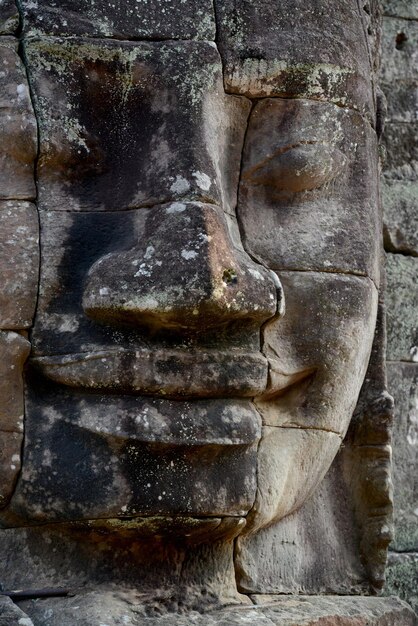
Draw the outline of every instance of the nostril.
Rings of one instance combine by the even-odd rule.
[[[238,282],[238,276],[235,270],[231,268],[229,268],[224,270],[222,279],[225,284],[228,285],[236,285]]]

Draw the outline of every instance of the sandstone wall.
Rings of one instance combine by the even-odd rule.
[[[387,576],[386,592],[398,595],[407,600],[417,611],[418,605],[418,131],[418,3],[414,0],[383,0],[383,54],[381,72],[381,86],[387,98],[388,114],[384,137],[386,155],[383,171],[382,195],[384,211],[388,291],[387,295],[388,323],[388,386],[396,402],[393,445],[394,470],[395,539],[391,546]]]

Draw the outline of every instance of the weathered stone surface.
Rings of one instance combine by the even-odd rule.
[[[342,0],[333,1],[332,11],[325,0],[318,0],[308,5],[302,0],[281,0],[237,3],[230,0],[218,0],[216,4],[218,29],[218,42],[225,66],[225,83],[227,91],[255,97],[273,96],[321,99],[355,107],[371,116],[373,109],[370,76],[370,58],[363,30],[367,16]]]
[[[387,358],[391,360],[408,361],[418,362],[418,293],[417,289],[418,259],[401,255],[387,254],[387,308],[388,342]]]
[[[388,380],[389,388],[395,397],[395,415],[393,437],[393,469],[394,491],[395,539],[391,549],[403,552],[408,551],[418,551],[418,475],[417,471],[418,459],[418,365],[412,364],[388,363]]]
[[[409,255],[418,256],[418,214],[416,207],[418,192],[418,181],[411,182],[405,181],[392,181],[390,182],[384,182],[382,186],[382,196],[384,212],[384,226],[385,250],[392,252],[401,252]]]
[[[418,22],[413,20],[385,18],[383,22],[382,52],[383,60],[380,71],[380,83],[388,101],[388,120],[392,122],[407,122],[418,121]],[[415,3],[411,2],[411,6]]]
[[[31,199],[35,198],[34,162],[36,154],[36,124],[31,104],[25,71],[21,60],[17,53],[17,41],[11,37],[2,37],[0,41],[0,61],[2,65],[2,70],[0,78],[1,107],[0,122],[0,200],[7,199]]]
[[[373,340],[377,307],[377,290],[369,279],[360,277],[312,272],[278,272],[286,296],[286,313],[282,319],[269,322],[264,328],[262,349],[268,360],[270,381],[265,400],[256,400],[265,425],[299,428],[321,429],[345,436],[365,374]],[[306,319],[311,320],[308,334],[306,328]]]
[[[0,35],[10,34],[14,34],[17,29],[19,25],[19,15],[15,0],[0,0]]]
[[[369,275],[378,285],[379,273],[380,220],[378,211],[376,157],[377,144],[375,134],[358,113],[329,104],[287,99],[265,99],[255,105],[250,117],[243,158],[243,170],[239,193],[238,216],[241,223],[244,245],[253,258],[273,269],[332,271]]]
[[[300,428],[284,428],[267,426],[263,429],[258,451],[258,479],[256,500],[248,518],[248,528],[252,531],[262,527],[273,520],[279,520],[296,510],[307,500],[321,481],[332,462],[341,444],[341,438],[334,433]]]
[[[218,328],[235,321],[241,321],[250,325],[261,324],[275,315],[277,308],[277,288],[272,275],[235,248],[229,235],[223,212],[210,204],[178,203],[152,208],[146,215],[143,230],[137,234],[140,243],[128,251],[122,250],[101,258],[91,267],[86,278],[83,296],[83,308],[87,315],[102,323],[132,323],[138,326],[149,326],[153,329],[164,328],[181,333],[188,333],[192,330]]]
[[[410,604],[414,611],[418,612],[418,553],[401,553],[399,554],[390,552],[389,556],[387,574],[387,580],[385,590],[385,594],[395,594],[405,600]]]
[[[224,94],[221,61],[215,46],[206,42],[163,42],[143,43],[48,38],[38,41],[29,40],[25,47],[40,130],[39,186],[39,205],[41,209],[62,210],[121,210],[134,207],[146,207],[183,198],[219,203],[227,210],[232,211],[235,205],[242,146],[250,104],[246,99],[228,96]]]
[[[409,19],[418,19],[418,7],[415,3],[408,0],[383,0],[382,5],[385,15],[404,18]]]
[[[30,343],[23,337],[16,333],[0,331],[0,508],[5,506],[11,497],[20,468],[21,460],[21,449],[23,434],[23,387],[22,372],[24,363],[30,351]]]
[[[329,471],[314,493],[303,505],[300,509],[268,527],[248,537],[240,537],[237,541],[237,550],[236,561],[238,588],[245,593],[274,593],[297,594],[305,593],[324,594],[330,593],[351,594],[364,594],[369,592],[369,585],[364,567],[360,560],[356,521],[354,517],[352,505],[341,470],[342,456],[339,452]]]
[[[257,444],[260,434],[259,417],[249,401],[237,400],[176,401],[130,396],[89,394],[85,392],[67,391],[65,387],[54,388],[49,382],[35,379],[31,387],[26,409],[24,464],[18,486],[5,518],[6,525],[56,521],[134,517],[143,515],[240,516],[248,511],[254,500],[256,485],[256,460]]]
[[[254,596],[255,606],[233,606],[203,614],[197,611],[182,615],[144,615],[133,592],[104,591],[98,592],[88,592],[74,598],[21,603],[24,609],[32,618],[35,626],[60,626],[62,620],[71,619],[72,626],[91,626],[91,624],[141,626],[243,626],[249,624],[256,626],[337,626],[414,626],[418,623],[416,617],[408,605],[396,598],[354,598],[333,596],[327,597],[304,597],[292,598],[276,596]]]
[[[121,3],[112,3],[107,0],[97,0],[93,3],[88,0],[39,0],[35,3],[30,0],[22,0],[20,4],[23,10],[25,33],[29,35],[49,35],[103,37],[110,37],[121,39],[215,39],[215,20],[212,0],[190,0],[186,3],[167,0],[125,0]]]
[[[104,350],[124,349],[145,354],[160,348],[191,351],[200,343],[220,354],[235,346],[245,353],[260,353],[259,322],[274,315],[281,292],[278,278],[254,262],[231,242],[222,216],[215,208],[176,203],[164,207],[121,212],[40,212],[42,261],[38,304],[32,339],[35,354],[61,355]],[[171,220],[177,243],[169,247],[171,230],[164,232],[163,216]],[[86,309],[89,299],[96,307],[95,321],[87,316],[83,307],[83,294]],[[165,323],[167,327],[164,341],[157,328]],[[150,345],[149,336],[150,326],[154,336]],[[209,218],[218,216],[214,222]]]
[[[386,156],[384,164],[383,173],[384,181],[390,182],[395,181],[414,181],[418,180],[418,142],[415,140],[418,135],[418,123],[395,123],[386,124],[383,138],[383,142],[386,147]]]
[[[38,216],[35,206],[27,202],[9,201],[0,203],[0,263],[2,279],[0,285],[0,328],[9,329],[23,329],[31,326],[35,309],[38,286],[39,262],[39,232]]]
[[[22,611],[18,606],[12,602],[12,600],[6,597],[0,597],[0,626],[34,626],[34,624],[27,614]]]

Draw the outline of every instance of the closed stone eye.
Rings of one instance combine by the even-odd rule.
[[[347,162],[345,155],[337,148],[329,144],[317,143],[302,143],[281,149],[272,156],[248,170],[245,174],[245,178],[248,183],[255,185],[264,185],[271,186],[280,191],[295,193],[319,188],[333,180],[343,169]]]

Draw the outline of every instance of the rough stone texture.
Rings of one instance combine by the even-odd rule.
[[[270,527],[260,530],[252,536],[239,538],[237,542],[237,582],[241,591],[247,593],[317,593],[365,594],[369,590],[364,567],[359,559],[358,534],[353,513],[353,507],[342,472],[342,458],[340,452],[327,474],[311,498],[307,500],[301,508]],[[289,429],[276,429],[280,431]]]
[[[388,385],[395,397],[395,416],[393,438],[394,462],[393,476],[394,482],[394,508],[396,535],[391,548],[400,552],[413,551],[418,552],[418,475],[417,471],[418,459],[418,365],[403,363],[388,363]]]
[[[373,118],[372,90],[370,80],[370,57],[362,23],[367,17],[365,13],[361,16],[359,9],[341,0],[334,0],[331,12],[324,0],[317,0],[309,5],[303,0],[262,0],[255,3],[247,1],[238,4],[232,0],[216,1],[219,47],[225,63],[225,83],[227,91],[258,97],[273,96],[321,99],[355,107]]]
[[[387,301],[388,344],[387,357],[389,361],[393,360],[418,362],[418,294],[417,289],[418,259],[399,255],[388,255],[387,257],[387,282],[388,286]]]
[[[17,29],[19,25],[19,15],[15,0],[0,0],[0,35],[10,34],[14,34]]]
[[[23,329],[31,326],[35,309],[38,288],[39,268],[39,234],[38,215],[34,205],[26,202],[12,201],[0,202],[0,263],[2,279],[0,285],[0,328],[7,329]]]
[[[268,360],[270,381],[265,398],[255,400],[266,425],[316,429],[333,432],[344,438],[350,422],[365,374],[373,340],[377,309],[377,291],[372,282],[366,278],[331,273],[309,272],[278,272],[286,295],[286,315],[280,320],[273,320],[264,326],[262,349]],[[306,319],[312,320],[308,337],[305,331]]]
[[[418,6],[413,1],[409,0],[382,0],[382,5],[385,15],[408,19],[414,19],[418,20]]]
[[[309,7],[302,0],[200,3],[159,3],[55,2],[21,0],[24,15],[22,48],[40,128],[40,151],[37,169],[41,231],[41,280],[33,333],[33,358],[25,368],[26,398],[24,464],[9,505],[2,510],[0,578],[7,587],[77,585],[78,598],[24,603],[36,625],[154,623],[154,618],[190,623],[302,623],[392,626],[411,615],[398,605],[319,602],[320,607],[292,598],[284,616],[278,605],[248,610],[249,597],[238,594],[235,579],[248,591],[374,593],[381,587],[390,526],[390,491],[387,431],[390,409],[383,382],[373,371],[376,349],[372,348],[379,282],[379,221],[373,75],[378,37],[376,2],[351,4],[338,0],[314,0]],[[388,167],[388,180],[411,180],[414,171],[402,161],[410,155],[404,148]],[[354,426],[335,460],[365,375],[374,392],[363,391]],[[206,39],[214,36],[214,7],[217,11],[220,52]],[[247,97],[274,96],[283,98],[251,104]],[[247,602],[244,612],[217,610]],[[287,312],[285,317],[283,292],[276,270],[286,284]]]
[[[59,210],[123,210],[129,208],[148,207],[185,198],[219,203],[230,213],[235,207],[242,145],[250,103],[245,99],[224,95],[221,60],[215,46],[204,42],[165,42],[141,43],[71,39],[44,38],[39,41],[28,40],[25,47],[40,130],[40,144],[38,198],[40,209]],[[109,138],[113,147],[109,151]]]
[[[180,348],[179,357],[188,349],[204,344],[206,349],[217,350],[220,356],[232,347],[241,349],[241,355],[259,351],[259,323],[274,314],[281,292],[278,279],[231,244],[221,213],[213,225],[204,216],[218,216],[214,208],[190,205],[176,203],[160,208],[120,212],[40,212],[42,258],[38,304],[32,339],[35,355],[61,355],[120,349],[149,354],[151,350]],[[158,223],[158,217],[170,218],[178,245],[168,248],[170,231],[164,232],[163,223]],[[202,334],[194,319],[200,313],[212,313],[212,327],[201,324]],[[85,305],[96,296],[96,315],[88,318],[83,307],[83,294]],[[159,319],[168,326],[167,332],[155,329]],[[152,275],[160,277],[160,283],[153,284],[149,279]],[[152,343],[149,339],[150,326],[154,333]],[[258,355],[252,363],[261,365]],[[221,246],[220,234],[228,248]],[[106,271],[101,278],[100,269],[102,265]],[[125,319],[132,322],[129,326],[123,323]]]
[[[380,223],[377,205],[376,136],[367,123],[357,114],[329,104],[285,99],[264,99],[252,109],[244,150],[238,207],[238,217],[241,223],[244,244],[249,253],[260,262],[276,270],[291,269],[351,273],[367,275],[379,284],[379,268]],[[260,224],[259,215],[263,212],[264,218]]]
[[[382,60],[380,76],[380,85],[386,96],[388,105],[388,122],[412,122],[418,120],[418,22],[401,19],[385,18],[383,22],[382,53]]]
[[[34,163],[36,152],[36,124],[31,104],[25,71],[22,63],[17,53],[17,40],[11,37],[1,37],[0,42],[0,61],[2,68],[0,79],[0,195],[0,200],[9,199],[31,199],[35,198]]]
[[[385,250],[401,254],[388,254],[388,315],[389,349],[388,378],[389,388],[395,399],[395,411],[393,451],[394,505],[395,537],[391,549],[403,553],[389,553],[386,593],[396,593],[417,608],[418,561],[416,555],[418,551],[418,495],[416,481],[418,465],[416,436],[417,428],[417,365],[392,361],[414,361],[418,360],[417,339],[418,318],[416,297],[418,265],[413,257],[418,256],[417,187],[418,174],[417,129],[418,93],[418,3],[402,0],[383,0],[384,17],[383,26],[383,55],[381,67],[381,85],[388,102],[388,122],[384,136],[386,156],[383,166],[382,197],[383,201]]]
[[[405,599],[410,604],[414,611],[418,613],[418,552],[412,553],[399,553],[391,552],[389,554],[387,574],[387,581],[385,591],[388,594],[395,594]]]
[[[166,328],[173,332],[186,333],[203,328],[207,331],[237,321],[251,325],[260,325],[275,315],[277,308],[277,288],[272,275],[262,266],[255,263],[245,254],[236,250],[229,235],[223,212],[210,204],[177,203],[155,208],[146,213],[144,228],[137,234],[139,243],[127,252],[119,251],[102,258],[90,268],[84,287],[83,308],[87,315],[102,323],[128,322],[157,329]]]
[[[24,363],[30,351],[30,344],[25,338],[16,333],[0,331],[0,431],[1,435],[0,446],[0,508],[6,506],[13,492],[21,464],[21,450],[23,435],[23,385],[22,372]]]
[[[240,516],[248,512],[254,500],[255,490],[257,441],[260,435],[259,419],[251,404],[245,401],[209,400],[194,403],[121,395],[102,396],[83,392],[69,392],[60,386],[56,388],[46,381],[35,379],[31,385],[26,411],[25,446],[25,463],[12,503],[3,517],[5,525],[104,518],[121,518],[145,515]],[[74,465],[78,476],[74,477]]]
[[[8,598],[6,597],[0,597],[0,626],[34,626],[34,624],[27,614],[25,613]]]
[[[22,607],[33,618],[34,626],[60,626],[60,619],[70,619],[73,626],[91,626],[91,624],[141,626],[243,626],[249,624],[256,626],[389,626],[416,626],[417,620],[409,606],[395,598],[353,598],[332,596],[327,598],[313,597],[302,597],[293,599],[276,596],[254,596],[255,606],[232,607],[201,614],[196,611],[186,615],[166,615],[160,616],[144,615],[133,592],[120,593],[109,591],[100,594],[89,593],[67,599],[48,600],[40,602],[22,603]]]
[[[118,39],[202,39],[213,40],[215,36],[215,23],[213,0],[190,0],[186,3],[169,0],[129,0],[119,3],[113,3],[108,0],[49,0],[39,0],[35,3],[31,0],[21,0],[24,20],[24,32],[28,35],[47,35],[103,37],[112,37]]]
[[[385,182],[382,185],[382,197],[384,209],[384,227],[385,249],[390,252],[399,252],[414,256],[418,256],[418,212],[416,208],[417,204],[418,190],[418,181],[393,181],[389,183]]]

